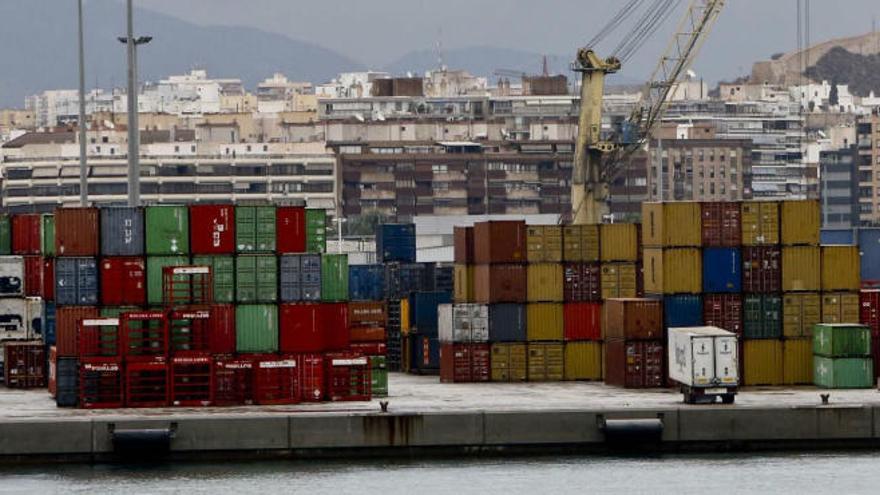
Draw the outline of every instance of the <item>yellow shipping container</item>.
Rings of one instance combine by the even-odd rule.
[[[783,299],[783,333],[786,338],[792,338],[807,337],[812,335],[812,327],[822,321],[821,299],[819,293],[785,293]]]
[[[529,343],[527,347],[528,357],[528,381],[562,381],[564,377],[564,347],[562,343]]]
[[[742,205],[742,239],[743,245],[750,246],[779,244],[779,202],[744,202]]]
[[[841,323],[860,324],[860,299],[858,293],[826,293],[822,295],[822,323]]]
[[[813,384],[813,338],[800,338],[798,339],[788,339],[783,342],[783,379],[782,381],[784,385],[808,385]]]
[[[402,335],[408,335],[410,330],[410,315],[409,298],[402,298],[400,304],[400,319],[401,331]]]
[[[551,225],[531,225],[527,227],[527,259],[530,263],[537,262],[549,262],[558,263],[562,261],[563,243],[563,234],[561,226]]]
[[[526,344],[522,343],[499,343],[491,345],[491,381],[496,382],[522,382],[527,380],[527,351]]]
[[[598,342],[566,342],[565,347],[564,365],[565,371],[565,380],[601,380],[603,371],[602,350],[602,345]]]
[[[601,266],[601,283],[602,299],[623,298],[632,298],[637,297],[637,267],[636,263],[603,263]]]
[[[819,291],[821,287],[821,252],[819,247],[811,246],[799,246],[782,248],[782,288],[785,292],[808,291]]]
[[[702,292],[702,258],[700,249],[692,248],[671,248],[667,249],[653,248],[645,248],[644,253],[644,275],[645,293],[656,294],[698,294]]]
[[[822,246],[821,267],[821,282],[823,291],[860,291],[860,257],[858,247],[854,246]]]
[[[474,301],[474,273],[475,269],[474,265],[454,264],[454,291],[453,295],[455,303],[466,303]]]
[[[544,341],[561,342],[564,338],[563,304],[559,303],[529,303],[526,308],[527,318],[527,341]]]
[[[781,242],[785,245],[805,245],[818,246],[820,242],[820,234],[821,220],[820,205],[818,200],[799,200],[795,201],[783,201],[781,207]]]
[[[568,225],[563,228],[563,260],[569,262],[597,262],[600,258],[600,229],[599,225]]]
[[[600,226],[601,257],[601,262],[633,262],[638,261],[640,252],[638,224],[631,224],[620,223],[616,224],[604,224]]]
[[[657,247],[700,247],[702,243],[701,223],[703,219],[699,202],[644,202],[642,206],[642,242],[644,246]]]
[[[749,386],[764,385],[780,385],[783,380],[783,346],[781,340],[763,339],[744,340],[743,347],[744,354],[743,361],[744,370],[743,374],[744,384]]]
[[[528,265],[527,272],[527,298],[528,302],[563,302],[563,268],[562,264],[540,263]]]

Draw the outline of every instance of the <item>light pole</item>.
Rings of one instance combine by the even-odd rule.
[[[343,247],[342,224],[348,221],[347,219],[342,217],[337,216],[332,220],[337,226],[337,252],[341,255],[343,251]]]
[[[78,54],[79,76],[79,123],[78,121],[79,141],[80,179],[80,207],[87,207],[88,203],[87,178],[87,161],[86,124],[85,115],[86,111],[85,98],[85,76],[83,20],[83,0],[78,0]]]
[[[148,36],[134,37],[132,0],[127,0],[127,36],[117,38],[120,42],[127,45],[128,72],[128,193],[128,203],[132,208],[140,205],[139,137],[138,114],[137,55],[137,46],[149,43],[153,38]]]

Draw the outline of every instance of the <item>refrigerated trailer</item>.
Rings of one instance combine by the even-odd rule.
[[[718,397],[726,405],[734,402],[739,380],[738,367],[738,344],[736,334],[716,327],[689,327],[687,328],[670,328],[668,333],[669,371],[670,378],[680,383],[685,403],[714,403]]]

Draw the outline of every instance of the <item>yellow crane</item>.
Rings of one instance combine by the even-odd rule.
[[[643,92],[641,102],[618,131],[608,138],[602,134],[602,106],[606,76],[618,72],[626,61],[665,20],[680,0],[655,0],[650,3],[635,28],[610,57],[602,58],[593,50],[594,44],[644,4],[646,0],[629,0],[620,11],[586,47],[579,50],[572,69],[582,74],[581,81],[579,125],[574,157],[571,196],[572,208],[572,220],[574,224],[602,224],[608,217],[609,186],[622,171],[629,156],[643,145],[661,116],[670,93],[689,68],[725,5],[725,0],[691,0],[677,30],[647,83]]]

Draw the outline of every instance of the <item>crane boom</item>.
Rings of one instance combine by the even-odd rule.
[[[636,130],[636,139],[628,143],[602,140],[601,131],[602,100],[605,76],[621,69],[620,61],[613,57],[603,61],[589,48],[580,49],[574,69],[582,74],[580,119],[572,174],[572,221],[576,224],[601,223],[608,213],[609,184],[619,175],[629,156],[643,145],[665,110],[669,94],[691,65],[725,5],[725,0],[691,0],[686,12],[645,88],[642,104],[634,110],[627,121],[629,126]]]

